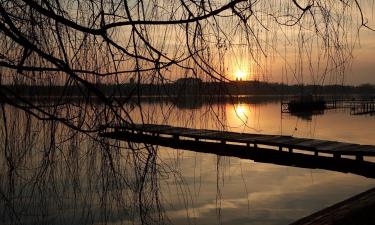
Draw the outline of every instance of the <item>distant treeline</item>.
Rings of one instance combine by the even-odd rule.
[[[198,79],[192,78],[185,78],[172,83],[167,83],[162,85],[158,84],[138,84],[134,83],[114,84],[96,84],[95,88],[103,94],[107,96],[190,96],[217,95],[311,95],[351,95],[355,94],[364,95],[375,95],[375,85],[367,84],[356,86],[330,85],[321,86],[319,85],[288,85],[277,83],[271,83],[255,81],[242,81],[226,83],[214,82],[203,82]],[[52,86],[8,85],[1,85],[0,89],[3,95],[5,94],[23,96],[94,96],[95,93],[82,86]]]

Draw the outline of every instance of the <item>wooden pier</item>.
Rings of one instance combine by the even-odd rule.
[[[351,115],[375,115],[375,101],[364,102],[356,105],[352,107],[351,108]]]
[[[145,124],[134,124],[130,125],[113,126],[104,128],[100,134],[102,136],[122,140],[127,140],[131,136],[137,136],[146,143],[152,139],[152,144],[157,144],[159,139],[160,142],[171,141],[178,142],[187,141],[199,143],[208,143],[219,144],[224,147],[239,146],[251,149],[262,149],[292,153],[299,153],[324,157],[331,157],[335,159],[339,159],[345,156],[359,161],[363,161],[365,156],[375,156],[375,146],[371,145],[364,145],[332,141],[311,139],[280,135],[269,135],[259,134],[241,133],[202,129],[197,129],[169,126],[165,125]]]

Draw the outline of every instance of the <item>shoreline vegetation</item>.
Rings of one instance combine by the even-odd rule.
[[[172,83],[158,84],[146,84],[133,82],[120,84],[94,84],[96,90],[109,97],[130,97],[134,96],[141,97],[161,97],[206,96],[239,96],[243,95],[276,96],[280,97],[285,96],[296,96],[311,95],[322,96],[326,95],[331,96],[349,96],[353,95],[366,96],[375,96],[375,85],[371,84],[363,84],[358,86],[342,85],[289,85],[278,83],[272,83],[257,81],[210,82],[203,82],[197,78],[182,78]],[[94,97],[96,92],[90,92],[87,88],[77,85],[30,85],[16,84],[14,85],[0,85],[0,92],[2,96],[13,97],[11,96],[33,97],[37,96],[42,97],[68,96],[73,97],[78,97],[85,96]]]

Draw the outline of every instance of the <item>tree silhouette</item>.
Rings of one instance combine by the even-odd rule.
[[[1,55],[1,84],[45,85],[51,84],[82,87],[82,95],[94,95],[106,106],[104,112],[108,121],[116,120],[130,123],[131,118],[114,97],[105,96],[96,86],[103,83],[120,84],[131,80],[137,83],[164,83],[184,75],[193,76],[223,82],[231,79],[228,75],[228,59],[245,54],[247,62],[252,61],[259,74],[267,67],[267,60],[278,56],[277,46],[296,44],[299,54],[306,54],[311,62],[311,43],[317,40],[322,48],[321,56],[327,60],[326,65],[317,81],[323,83],[326,75],[332,69],[344,67],[351,57],[352,45],[347,35],[354,26],[349,20],[356,17],[360,20],[357,28],[365,27],[369,28],[358,1],[311,1],[301,2],[293,0],[284,2],[274,1],[247,1],[243,0],[225,1],[187,1],[183,0],[165,1],[100,1],[56,0],[2,1],[0,5]],[[1,86],[0,95],[3,101],[18,107],[41,119],[48,120],[58,120],[75,129],[86,130],[70,118],[77,116],[63,117],[34,105],[5,86]],[[302,73],[303,61],[297,61],[297,66],[291,71],[299,82],[298,74]],[[137,95],[139,90],[135,84],[132,95]],[[61,94],[69,97],[68,90]]]
[[[227,1],[192,0],[0,0],[0,63],[1,139],[4,144],[1,148],[0,197],[1,222],[14,224],[31,223],[37,224],[48,223],[48,209],[61,219],[57,223],[65,224],[70,222],[69,216],[64,215],[67,206],[81,207],[80,203],[87,203],[78,223],[94,223],[98,220],[109,224],[112,212],[123,208],[130,209],[125,214],[132,218],[131,223],[153,224],[158,223],[165,224],[166,219],[160,201],[158,175],[171,175],[158,165],[156,151],[152,146],[129,143],[122,144],[98,138],[96,133],[104,126],[115,123],[131,123],[134,119],[130,111],[139,108],[138,119],[143,123],[143,111],[140,102],[141,84],[157,83],[161,85],[185,77],[199,78],[204,81],[224,82],[232,80],[230,64],[251,64],[259,79],[267,79],[268,65],[276,58],[281,58],[285,66],[298,82],[302,82],[300,76],[305,69],[314,74],[314,66],[303,61],[301,55],[313,63],[313,56],[320,60],[319,74],[314,77],[317,83],[322,83],[331,71],[342,71],[352,57],[353,43],[350,33],[364,27],[371,30],[358,0],[315,0],[297,1],[233,0]],[[21,94],[12,85],[19,87],[44,87],[54,95],[47,99]],[[99,86],[105,84],[110,84],[121,88],[121,84],[130,82],[132,90],[125,96],[105,94]],[[293,66],[279,48],[289,52],[288,46],[295,46],[297,62]],[[119,152],[121,148],[140,150],[127,153]],[[57,85],[62,87],[57,96],[53,88]],[[243,57],[244,63],[235,62]],[[317,54],[314,47],[319,49]]]

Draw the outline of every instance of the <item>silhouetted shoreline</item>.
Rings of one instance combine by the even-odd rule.
[[[123,96],[132,97],[130,96],[155,97],[166,96],[171,97],[175,96],[179,97],[184,96],[203,96],[250,95],[269,95],[273,96],[304,95],[325,95],[338,96],[361,95],[370,96],[375,95],[375,85],[369,84],[365,84],[357,86],[329,85],[322,86],[320,85],[288,85],[277,83],[271,83],[255,81],[241,81],[225,83],[215,82],[203,82],[199,79],[189,80],[189,78],[182,78],[173,83],[161,84],[137,84],[133,83],[115,84],[98,84],[94,85],[95,89],[106,96],[114,96],[118,97]],[[96,96],[95,92],[89,90],[85,87],[76,85],[72,86],[46,85],[0,85],[1,94],[9,96],[13,95],[24,96]]]

